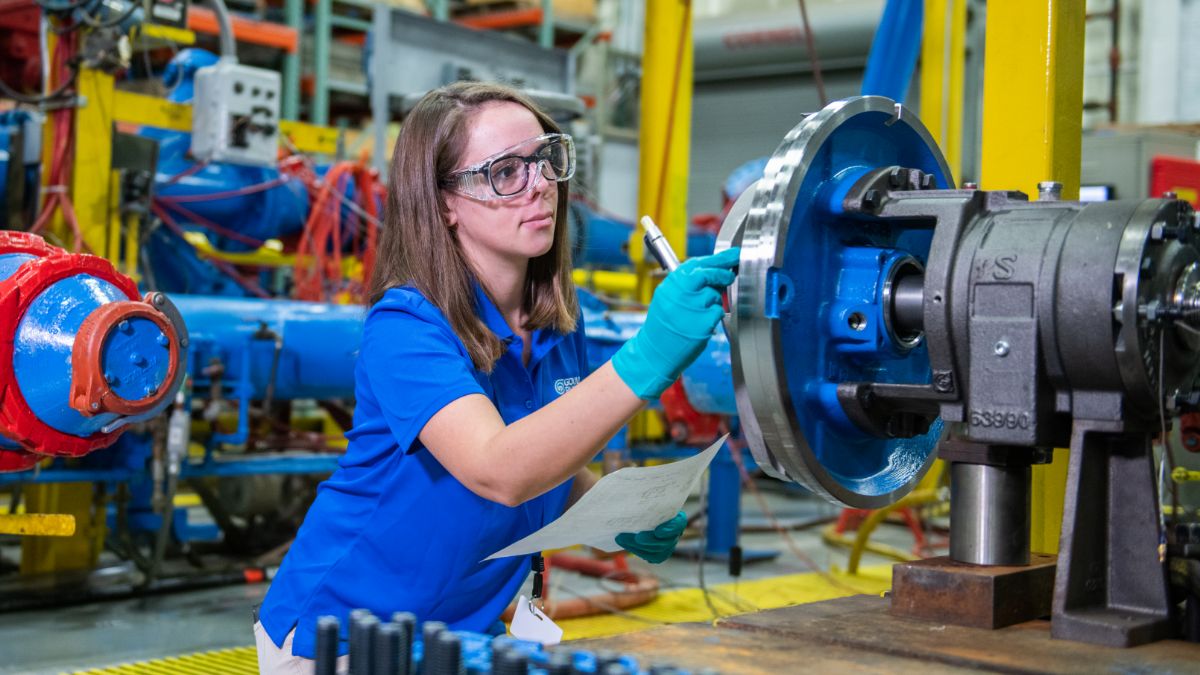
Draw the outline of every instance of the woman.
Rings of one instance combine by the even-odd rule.
[[[658,288],[641,331],[593,374],[587,375],[583,333],[572,281],[565,218],[575,150],[553,121],[517,92],[491,84],[459,83],[428,93],[406,118],[393,155],[387,215],[356,372],[356,408],[349,446],[336,471],[322,486],[260,609],[256,631],[261,669],[277,673],[313,657],[316,618],[329,614],[344,620],[351,608],[364,607],[384,617],[401,610],[460,629],[485,632],[492,628],[527,576],[530,559],[521,557],[481,562],[488,555],[553,521],[596,481],[585,465],[646,401],[658,397],[703,348],[722,315],[719,291],[733,281],[737,250],[687,261]],[[668,556],[684,526],[680,517],[651,531],[621,536],[620,545],[656,563]]]

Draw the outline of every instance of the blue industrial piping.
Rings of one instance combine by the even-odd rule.
[[[920,50],[922,33],[924,4],[923,0],[888,0],[871,47],[861,89],[861,95],[881,95],[900,103],[905,101]]]

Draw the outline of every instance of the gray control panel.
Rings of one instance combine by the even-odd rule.
[[[280,107],[280,75],[272,71],[222,61],[196,71],[193,111],[193,131],[191,151],[195,158],[202,161],[217,161],[241,164],[272,166],[277,160]]]

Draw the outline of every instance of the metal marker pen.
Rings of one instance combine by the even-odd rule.
[[[669,273],[675,270],[679,265],[679,261],[665,237],[649,215],[644,215],[639,221],[645,231],[643,239],[647,248],[663,269]],[[722,320],[721,326],[728,338],[729,332],[729,316],[727,312]]]
[[[675,270],[679,265],[679,261],[669,243],[661,231],[648,214],[641,218],[640,223],[645,230],[644,241],[647,248],[663,269],[669,273]]]

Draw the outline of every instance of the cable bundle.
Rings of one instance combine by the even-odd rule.
[[[345,161],[334,164],[322,179],[317,177],[311,165],[284,161],[280,168],[302,178],[309,187],[312,200],[308,218],[303,229],[296,254],[293,295],[296,299],[317,301],[365,302],[368,283],[374,267],[381,204],[385,194],[385,189],[376,172],[368,167],[364,159],[354,162]],[[348,275],[343,264],[343,250],[348,232],[350,236],[351,251],[361,262],[361,273]]]

